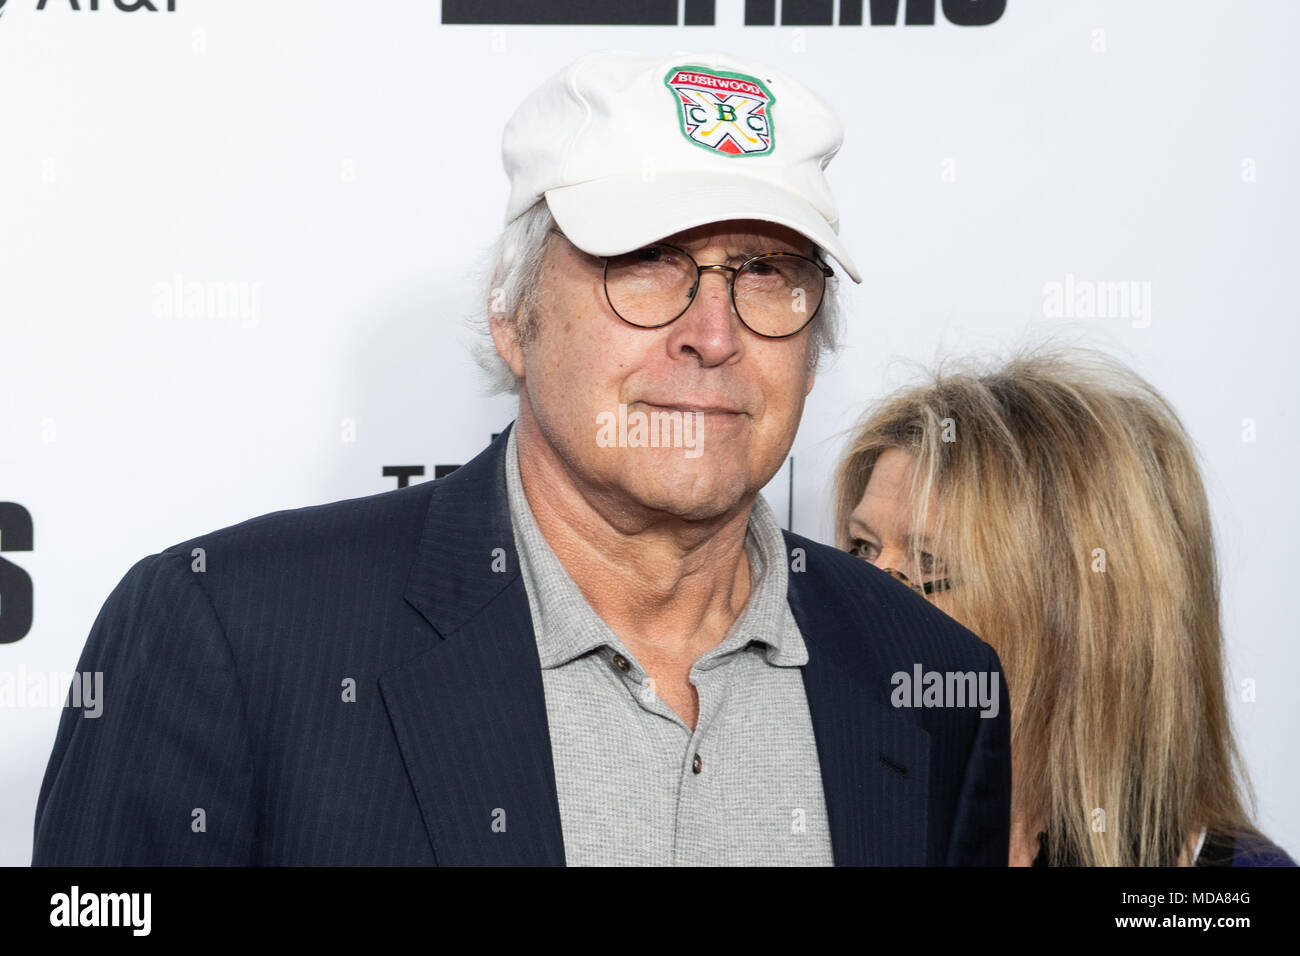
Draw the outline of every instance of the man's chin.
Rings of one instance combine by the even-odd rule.
[[[643,472],[633,477],[626,489],[628,496],[647,509],[687,520],[710,520],[731,512],[746,498],[749,489],[743,476],[721,474],[706,467],[692,467],[679,464],[676,468],[666,465],[655,468],[653,472]]]

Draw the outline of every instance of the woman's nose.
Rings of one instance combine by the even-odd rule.
[[[909,557],[903,548],[896,546],[884,546],[872,562],[877,568],[893,568],[907,572],[906,564]]]

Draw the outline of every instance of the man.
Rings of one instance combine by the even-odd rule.
[[[506,128],[503,154],[512,189],[490,308],[491,339],[520,397],[517,421],[453,476],[385,494],[258,518],[170,548],[135,565],[104,606],[79,667],[104,672],[109,703],[95,722],[64,715],[37,807],[36,864],[1006,864],[1009,832],[1009,706],[993,650],[869,563],[781,530],[759,493],[789,451],[819,355],[833,333],[824,250],[855,280],[822,171],[842,142],[838,120],[816,96],[778,71],[717,54],[660,58],[607,52],[582,58],[529,97]],[[915,669],[989,674],[1001,691],[991,715],[969,707],[891,708],[892,676]]]

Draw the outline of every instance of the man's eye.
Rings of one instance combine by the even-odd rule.
[[[642,262],[656,262],[667,261],[672,259],[671,251],[662,246],[649,246],[634,252],[630,255],[635,261]]]

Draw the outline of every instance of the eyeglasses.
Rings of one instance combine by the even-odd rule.
[[[902,571],[892,568],[883,568],[881,569],[904,584],[916,593],[928,596],[936,592],[941,592],[951,589],[952,583],[950,578],[944,578],[917,583],[913,583]]]
[[[700,266],[687,251],[666,243],[658,243],[625,254],[604,258],[604,289],[609,306],[622,320],[640,328],[658,328],[668,325],[686,312],[695,298],[703,272],[712,270],[728,273],[732,307],[745,327],[766,338],[784,338],[800,332],[816,316],[824,297],[827,279],[835,275],[830,267],[811,258],[791,253],[774,252],[751,256],[735,267],[718,264]]]

